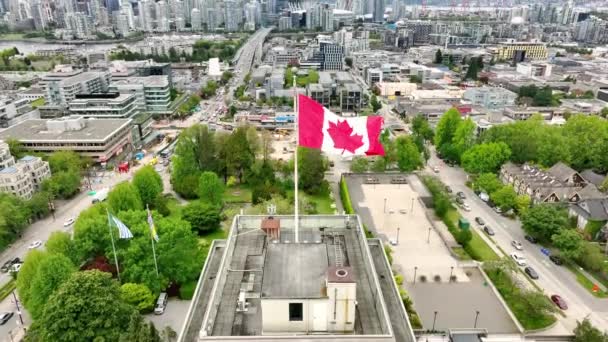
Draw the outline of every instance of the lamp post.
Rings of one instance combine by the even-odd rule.
[[[452,281],[452,277],[454,268],[454,266],[449,267],[451,268],[449,280],[450,283]]]
[[[430,244],[430,237],[431,229],[433,228],[429,227],[428,230],[427,240],[427,244]]]
[[[24,327],[24,323],[22,315],[20,308],[18,299],[17,298],[14,290],[13,289],[12,293],[14,301],[16,306],[17,312],[19,316],[20,322],[21,327]]]
[[[474,327],[475,329],[478,321],[478,317],[480,313],[480,311],[476,311],[476,314],[474,323]]]
[[[396,242],[398,246],[399,244],[399,239],[400,227],[398,227],[397,230],[397,235]]]
[[[434,311],[434,318],[432,328],[433,333],[435,330],[435,325],[438,312],[439,311]]]
[[[384,207],[383,212],[386,213],[387,198],[384,198]]]
[[[414,275],[413,284],[417,283],[416,282],[416,276],[418,267],[416,265],[414,268]]]

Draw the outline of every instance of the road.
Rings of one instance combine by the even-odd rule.
[[[455,192],[461,191],[465,193],[467,198],[465,202],[472,208],[470,212],[460,212],[471,222],[479,234],[483,236],[486,241],[490,241],[475,222],[474,218],[479,215],[497,234],[491,238],[508,254],[516,250],[510,245],[513,240],[521,242],[523,246],[523,253],[529,265],[533,267],[539,274],[540,278],[534,282],[541,287],[547,295],[558,294],[564,298],[568,304],[569,308],[565,313],[566,317],[560,318],[560,323],[566,330],[571,332],[576,326],[576,321],[588,317],[596,327],[608,327],[608,299],[599,299],[594,297],[576,281],[575,276],[564,267],[553,264],[545,255],[540,252],[540,246],[531,243],[524,239],[524,233],[519,220],[512,220],[496,213],[480,199],[465,184],[468,175],[460,168],[447,166],[433,154],[429,162],[429,167],[437,165],[440,170],[438,177]]]

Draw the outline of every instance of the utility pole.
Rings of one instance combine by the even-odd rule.
[[[25,330],[24,323],[18,300],[14,290],[12,292],[13,298],[16,306],[17,312],[20,320],[20,324]]]

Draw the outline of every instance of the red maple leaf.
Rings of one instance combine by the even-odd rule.
[[[346,120],[340,121],[339,119],[337,124],[333,122],[329,121],[329,127],[327,130],[334,143],[334,147],[338,149],[343,149],[342,154],[346,150],[354,154],[356,149],[364,145],[362,135],[353,134],[353,130]]]

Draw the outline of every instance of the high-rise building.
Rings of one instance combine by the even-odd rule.
[[[124,2],[121,6],[121,13],[125,15],[127,19],[128,23],[129,29],[135,29],[135,20],[132,6],[131,6],[130,2]]]
[[[81,39],[88,38],[91,34],[91,28],[88,22],[88,18],[84,13],[78,12],[74,12],[72,13],[67,13],[65,17],[66,28],[72,31],[72,33],[76,38]]]
[[[242,9],[240,8],[235,0],[224,0],[225,16],[225,31],[231,32],[238,31],[242,22]]]
[[[156,14],[157,30],[160,32],[168,32],[170,28],[169,27],[169,23],[167,3],[162,0],[156,3]]]
[[[285,16],[279,18],[279,31],[284,31],[292,29],[292,25],[291,18],[289,17],[285,17]]]
[[[258,17],[258,15],[259,3],[255,1],[251,1],[251,2],[246,4],[245,7],[245,29],[251,31],[255,30],[256,26],[256,24],[259,24]]]
[[[201,11],[197,8],[193,8],[191,14],[191,27],[193,31],[200,31],[201,29],[202,22]]]
[[[384,21],[385,5],[385,4],[384,0],[373,0],[373,20],[374,22],[378,22],[380,23]]]
[[[218,11],[213,7],[211,7],[207,9],[207,30],[212,31],[216,30],[219,25],[219,21],[217,15]]]
[[[152,32],[154,29],[154,21],[155,3],[150,0],[141,0],[139,3],[139,11],[140,27],[143,31],[148,32]]]

